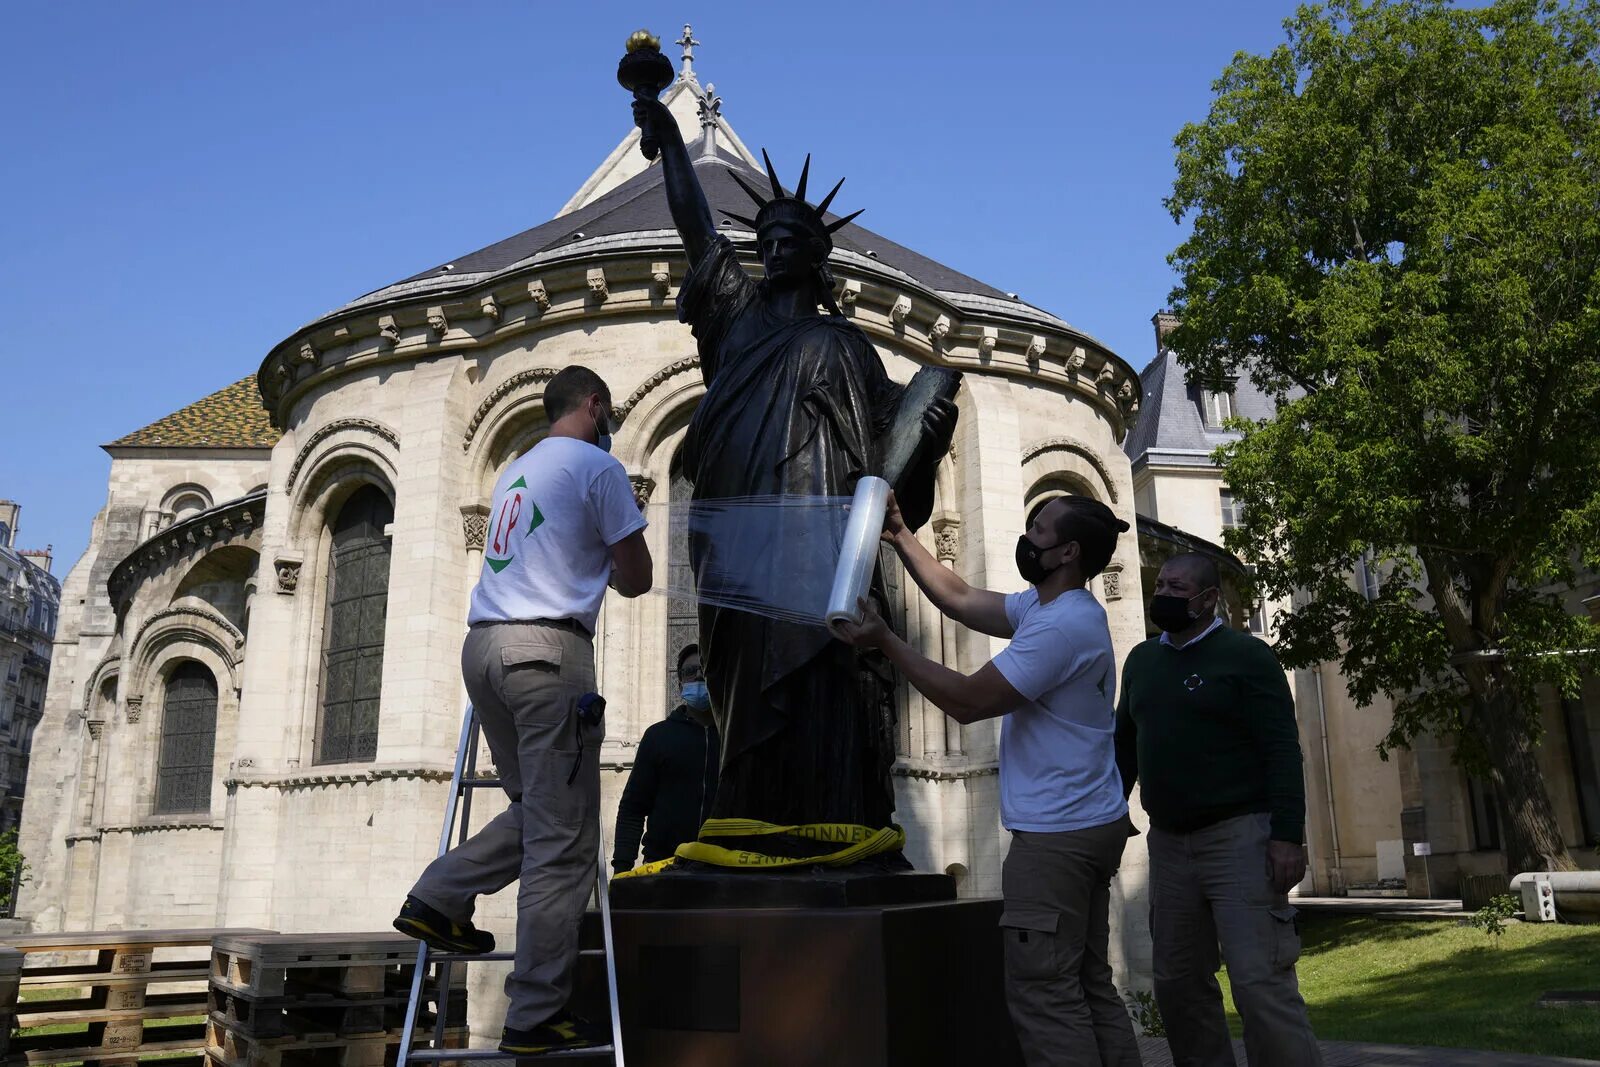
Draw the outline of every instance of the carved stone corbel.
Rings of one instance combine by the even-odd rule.
[[[301,344],[294,358],[298,363],[315,367],[321,355],[311,342],[306,341]]]
[[[1109,602],[1122,599],[1122,592],[1120,586],[1121,574],[1123,567],[1121,563],[1111,561],[1101,574],[1105,600]]]
[[[629,480],[632,487],[636,504],[642,512],[648,503],[655,487],[655,479],[645,475],[630,475]]]
[[[434,306],[427,309],[427,324],[430,331],[438,338],[442,338],[450,326],[442,306]]]
[[[608,299],[609,295],[608,281],[603,268],[594,267],[588,269],[586,273],[586,279],[589,292],[592,298],[598,302],[603,302]]]
[[[671,285],[669,262],[655,262],[651,264],[653,292],[664,298],[669,294]]]
[[[849,313],[855,309],[861,293],[861,285],[859,281],[853,280],[846,280],[839,295],[839,304],[842,311]]]
[[[951,322],[948,315],[940,314],[930,327],[929,334],[930,342],[936,346],[941,345],[949,335],[951,327]]]
[[[95,719],[86,720],[86,725],[91,739],[98,741],[102,738],[105,724],[105,720]]]
[[[1031,340],[1026,350],[1025,355],[1031,369],[1037,371],[1046,347],[1046,339],[1040,335],[1034,335]]]
[[[541,314],[548,311],[551,305],[551,301],[545,285],[541,280],[535,280],[528,283],[527,289],[528,297],[537,307]]]
[[[392,347],[398,344],[400,339],[400,332],[397,321],[393,315],[384,315],[378,319],[378,333],[381,343]]]
[[[274,566],[277,580],[276,587],[279,593],[292,596],[296,591],[303,563],[303,559],[295,557],[279,556],[275,561]]]
[[[896,325],[903,325],[909,316],[912,306],[910,298],[905,295],[900,295],[895,300],[890,310],[889,317]]]
[[[142,718],[143,696],[129,696],[126,702],[126,721],[130,724],[138,724]]]
[[[979,342],[980,359],[985,360],[992,358],[998,339],[997,329],[993,327],[984,327]]]
[[[935,518],[932,524],[934,532],[936,555],[938,560],[946,564],[951,564],[957,559],[959,548],[959,534],[961,522],[959,518],[951,516]]]
[[[1102,367],[1097,378],[1097,387],[1108,390],[1117,377],[1117,371],[1115,366],[1108,360]]]
[[[1071,374],[1076,375],[1085,366],[1087,358],[1085,350],[1080,346],[1075,346],[1065,361],[1066,370]]]
[[[460,507],[463,529],[464,545],[467,550],[482,550],[486,542],[489,509],[486,505],[473,504]]]
[[[500,306],[492,294],[483,297],[480,302],[480,309],[483,316],[496,323],[500,320],[502,312]]]

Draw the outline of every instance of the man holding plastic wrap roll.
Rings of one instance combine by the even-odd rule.
[[[1106,614],[1085,583],[1103,570],[1128,524],[1093,499],[1066,495],[1042,507],[1016,545],[1017,568],[1030,589],[1009,595],[973,587],[936,560],[906,526],[891,496],[881,537],[895,548],[914,580],[942,614],[981,633],[1012,639],[1009,646],[975,674],[965,675],[926,658],[895,634],[863,600],[861,623],[837,622],[834,632],[856,646],[881,648],[909,682],[955,721],[966,724],[1002,716],[999,763],[1003,825],[1014,835],[1003,869],[1005,963],[1008,1005],[1029,1064],[1137,1065],[1141,1062],[1128,1015],[1113,985],[1108,957],[1110,884],[1132,827],[1114,756],[1116,666]]]

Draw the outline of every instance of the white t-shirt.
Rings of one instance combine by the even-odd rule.
[[[471,598],[468,623],[574,619],[593,632],[610,575],[612,546],[646,525],[621,463],[597,447],[576,438],[548,437],[512,462],[496,483],[485,539],[483,568]]]
[[[1005,597],[1005,610],[1014,630],[1013,642],[993,660],[997,669],[1028,702],[1002,718],[999,762],[1002,824],[1008,829],[1029,832],[1060,832],[1102,826],[1119,818],[1128,811],[1114,757],[1116,665],[1104,608],[1087,589],[1070,590],[1041,607],[1036,588]]]

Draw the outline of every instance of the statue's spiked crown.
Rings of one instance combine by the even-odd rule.
[[[824,222],[825,213],[844,182],[843,177],[816,207],[805,200],[811,156],[807,156],[793,196],[786,194],[767,153],[764,148],[762,152],[771,188],[771,197],[766,196],[750,185],[736,172],[730,172],[733,178],[759,208],[753,219],[730,212],[726,213],[733,219],[753,229],[759,237],[766,230],[775,225],[782,225],[808,235],[826,254],[833,249],[832,234],[862,214],[860,210],[831,223]]]

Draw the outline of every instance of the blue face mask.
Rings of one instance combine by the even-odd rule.
[[[685,704],[696,711],[704,711],[709,709],[710,705],[709,695],[706,683],[703,680],[684,684],[681,691]]]
[[[608,431],[611,421],[608,419],[596,421],[597,447],[609,454],[612,448],[612,436]]]

